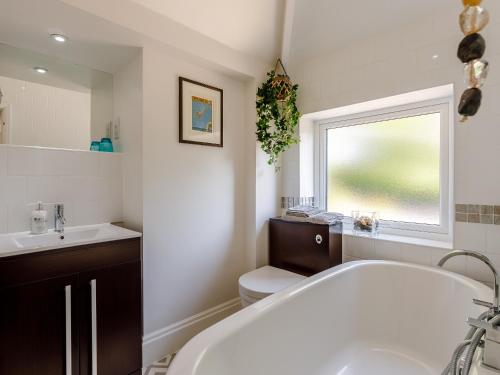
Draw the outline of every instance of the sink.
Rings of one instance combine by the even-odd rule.
[[[84,241],[90,241],[98,237],[100,230],[99,228],[94,228],[90,229],[76,229],[64,232],[64,234],[52,232],[40,235],[26,235],[15,238],[14,240],[18,248],[29,248],[48,247],[67,244],[70,243],[76,243]]]

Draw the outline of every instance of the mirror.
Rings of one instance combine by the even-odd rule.
[[[0,43],[0,144],[6,144],[88,150],[92,140],[100,140],[104,137],[112,138],[113,131],[119,135],[118,123],[113,124],[113,75],[108,73],[64,61],[58,58],[14,47]]]

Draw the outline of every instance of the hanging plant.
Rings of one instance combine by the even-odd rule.
[[[269,155],[268,164],[275,165],[276,172],[280,169],[276,164],[280,154],[289,148],[290,146],[299,142],[296,136],[296,128],[300,117],[300,113],[297,108],[296,104],[298,85],[293,85],[280,59],[278,59],[275,69],[267,74],[268,78],[257,91],[257,97],[256,106],[258,119],[256,136],[261,145],[262,150]],[[284,73],[280,75],[277,71],[280,65]]]

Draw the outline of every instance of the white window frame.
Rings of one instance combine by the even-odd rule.
[[[375,110],[355,113],[323,119],[315,122],[315,195],[318,199],[320,208],[326,209],[327,197],[327,135],[328,129],[332,129],[349,126],[353,126],[405,117],[422,115],[439,112],[441,116],[440,137],[440,225],[399,222],[386,220],[380,221],[380,233],[399,235],[452,242],[453,234],[454,195],[453,180],[454,118],[453,113],[454,103],[452,95],[436,99],[415,102],[403,105],[391,106]]]

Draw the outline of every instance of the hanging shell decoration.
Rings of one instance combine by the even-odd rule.
[[[482,94],[481,88],[484,84],[488,74],[489,64],[486,60],[482,59],[486,49],[486,43],[483,37],[478,33],[485,28],[489,21],[489,12],[481,6],[482,0],[462,0],[465,7],[459,18],[460,27],[465,36],[459,45],[457,55],[461,62],[465,64],[464,71],[467,89],[463,94],[459,103],[458,112],[462,117],[460,121],[465,122],[470,117],[475,115],[481,106]]]

